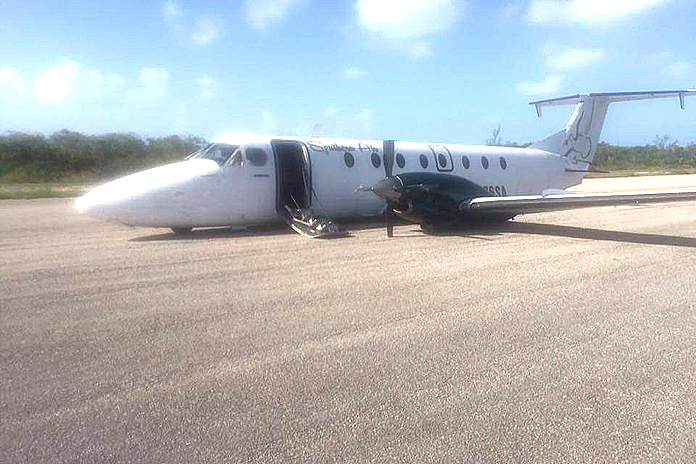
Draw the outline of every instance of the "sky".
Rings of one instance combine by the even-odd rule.
[[[85,133],[132,132],[145,136],[196,135],[208,138],[236,132],[338,137],[483,144],[500,125],[502,139],[521,143],[538,140],[564,127],[573,107],[548,108],[539,120],[529,101],[587,92],[696,88],[696,0],[351,0],[135,1],[30,1],[4,0],[0,7],[0,130],[51,133],[65,128]],[[601,139],[619,145],[645,144],[664,134],[683,144],[696,141],[696,97],[690,97],[683,112],[676,99],[620,103],[611,106]]]

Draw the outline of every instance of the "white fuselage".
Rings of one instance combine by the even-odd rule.
[[[210,159],[192,159],[148,170],[102,185],[78,200],[77,207],[80,212],[101,219],[137,226],[166,227],[240,226],[278,222],[277,206],[278,172],[276,166],[278,154],[273,150],[276,142],[295,142],[305,150],[310,180],[310,207],[314,213],[335,218],[379,215],[385,208],[385,200],[367,192],[355,191],[359,186],[371,186],[385,177],[381,141],[314,138],[231,135],[217,138],[212,143],[239,146],[245,162],[236,165],[222,164]],[[492,194],[505,196],[539,194],[548,189],[564,189],[579,182],[583,176],[565,171],[566,165],[562,156],[537,149],[396,142],[393,174],[412,172],[444,173],[463,177],[485,188]],[[251,163],[245,156],[251,149],[262,150],[267,154],[265,162]]]

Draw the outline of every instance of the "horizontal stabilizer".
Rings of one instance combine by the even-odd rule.
[[[696,191],[668,191],[664,192],[650,192],[636,193],[630,192],[578,194],[569,194],[498,197],[481,197],[463,202],[460,206],[460,210],[481,213],[495,213],[518,214],[565,210],[592,207],[628,204],[658,203],[696,200]]]
[[[534,105],[538,116],[541,117],[541,108],[545,106],[557,106],[581,103],[591,99],[602,100],[608,103],[623,101],[677,97],[680,99],[680,107],[684,109],[684,100],[685,96],[696,94],[696,89],[685,89],[681,90],[640,91],[630,92],[618,92],[590,93],[578,94],[562,97],[531,102],[530,105]]]

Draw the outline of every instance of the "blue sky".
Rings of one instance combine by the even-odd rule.
[[[547,109],[539,120],[528,101],[582,92],[696,88],[696,2],[684,0],[520,0],[501,1],[405,0],[352,0],[331,2],[314,0],[207,1],[175,0],[148,2],[126,0],[45,2],[5,0],[0,7],[0,131],[52,132],[64,128],[89,133],[124,131],[145,135],[194,134],[208,138],[232,132],[308,135],[317,123],[325,136],[381,138],[483,144],[500,123],[503,139],[522,142],[540,139],[564,126],[573,108],[565,107]],[[624,145],[649,143],[658,135],[668,135],[682,143],[696,141],[696,97],[689,98],[683,112],[675,99],[611,105],[602,139]]]

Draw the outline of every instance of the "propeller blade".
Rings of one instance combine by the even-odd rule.
[[[387,179],[391,178],[393,173],[394,156],[395,148],[395,140],[383,140],[383,162],[385,170],[385,175]],[[394,219],[394,210],[391,202],[387,198],[387,204],[385,210],[385,224],[387,232],[387,237],[393,237]]]
[[[393,237],[394,221],[394,210],[392,206],[391,202],[387,202],[387,207],[385,210],[385,222],[387,233],[387,237]]]
[[[383,162],[385,170],[385,176],[388,178],[392,177],[393,167],[394,162],[395,142],[394,140],[383,140]]]

